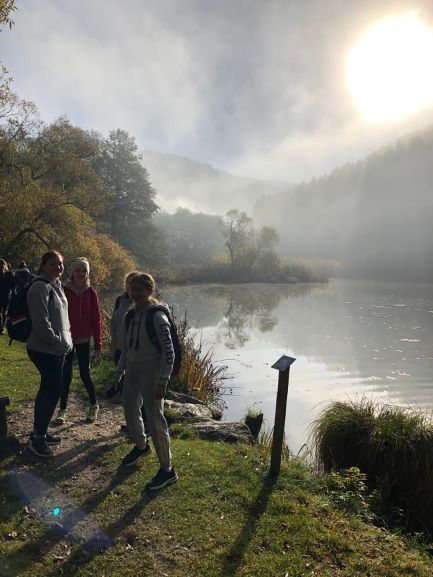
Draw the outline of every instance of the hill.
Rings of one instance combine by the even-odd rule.
[[[257,202],[254,211],[254,219],[260,225],[274,226],[280,234],[283,249],[293,255],[341,260],[344,273],[367,278],[402,280],[433,281],[433,228],[431,223],[433,212],[433,129],[409,136],[377,151],[357,163],[345,165],[320,178],[291,187],[275,195],[267,195]]]
[[[150,175],[150,179],[157,192],[156,202],[162,209],[172,213],[179,207],[187,208],[194,212],[223,215],[233,207],[250,214],[255,203],[262,195],[276,194],[287,189],[287,183],[264,181],[256,179],[236,176],[222,170],[218,170],[207,164],[183,157],[146,150],[142,152],[143,163]]]

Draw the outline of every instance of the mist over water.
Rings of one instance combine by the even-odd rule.
[[[189,324],[199,330],[197,336],[213,347],[215,361],[226,364],[231,378],[224,383],[233,390],[225,399],[227,406],[223,419],[234,420],[243,418],[250,406],[263,410],[267,426],[273,425],[278,374],[271,366],[283,353],[297,358],[291,368],[286,423],[286,433],[291,450],[297,451],[307,439],[308,427],[325,405],[334,400],[354,400],[364,395],[385,402],[429,409],[433,401],[432,373],[433,365],[433,285],[335,279],[326,284],[310,285],[242,285],[230,286],[210,285],[164,288],[162,298],[172,305],[178,318],[186,311]]]

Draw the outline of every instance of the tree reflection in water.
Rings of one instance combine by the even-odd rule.
[[[227,299],[227,306],[224,316],[217,329],[217,339],[223,341],[226,347],[233,350],[243,347],[250,339],[251,331],[256,328],[262,333],[271,332],[277,323],[278,319],[273,313],[283,299],[303,296],[309,293],[311,289],[311,285],[283,285],[261,284],[253,285],[236,285],[230,289],[218,287],[214,288],[214,297]]]

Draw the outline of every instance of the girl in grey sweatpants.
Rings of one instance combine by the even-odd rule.
[[[167,423],[163,411],[166,389],[173,368],[174,352],[170,332],[169,310],[167,306],[159,303],[154,296],[155,282],[151,275],[142,272],[131,279],[131,297],[135,304],[133,309],[125,316],[121,354],[114,379],[116,384],[125,371],[122,399],[127,427],[135,445],[122,462],[126,467],[132,465],[141,457],[148,455],[151,449],[146,436],[140,408],[144,407],[147,417],[147,422],[154,447],[160,463],[160,470],[146,486],[150,490],[156,490],[173,483],[177,480],[177,474],[171,463],[170,441]],[[157,343],[152,342],[145,326],[151,321],[157,337]]]

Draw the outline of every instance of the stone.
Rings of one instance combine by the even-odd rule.
[[[212,420],[212,411],[204,405],[189,403],[181,403],[165,399],[165,411],[167,420],[171,422],[194,421]]]
[[[217,420],[222,420],[223,410],[216,406],[208,406],[201,400],[186,394],[169,390],[169,399],[179,403],[188,403],[200,405],[204,406],[209,408],[212,414],[212,419]]]
[[[220,422],[212,420],[208,421],[192,423],[188,425],[189,428],[197,433],[200,438],[208,440],[213,440],[234,443],[240,443],[253,444],[253,438],[249,429],[244,422]]]

